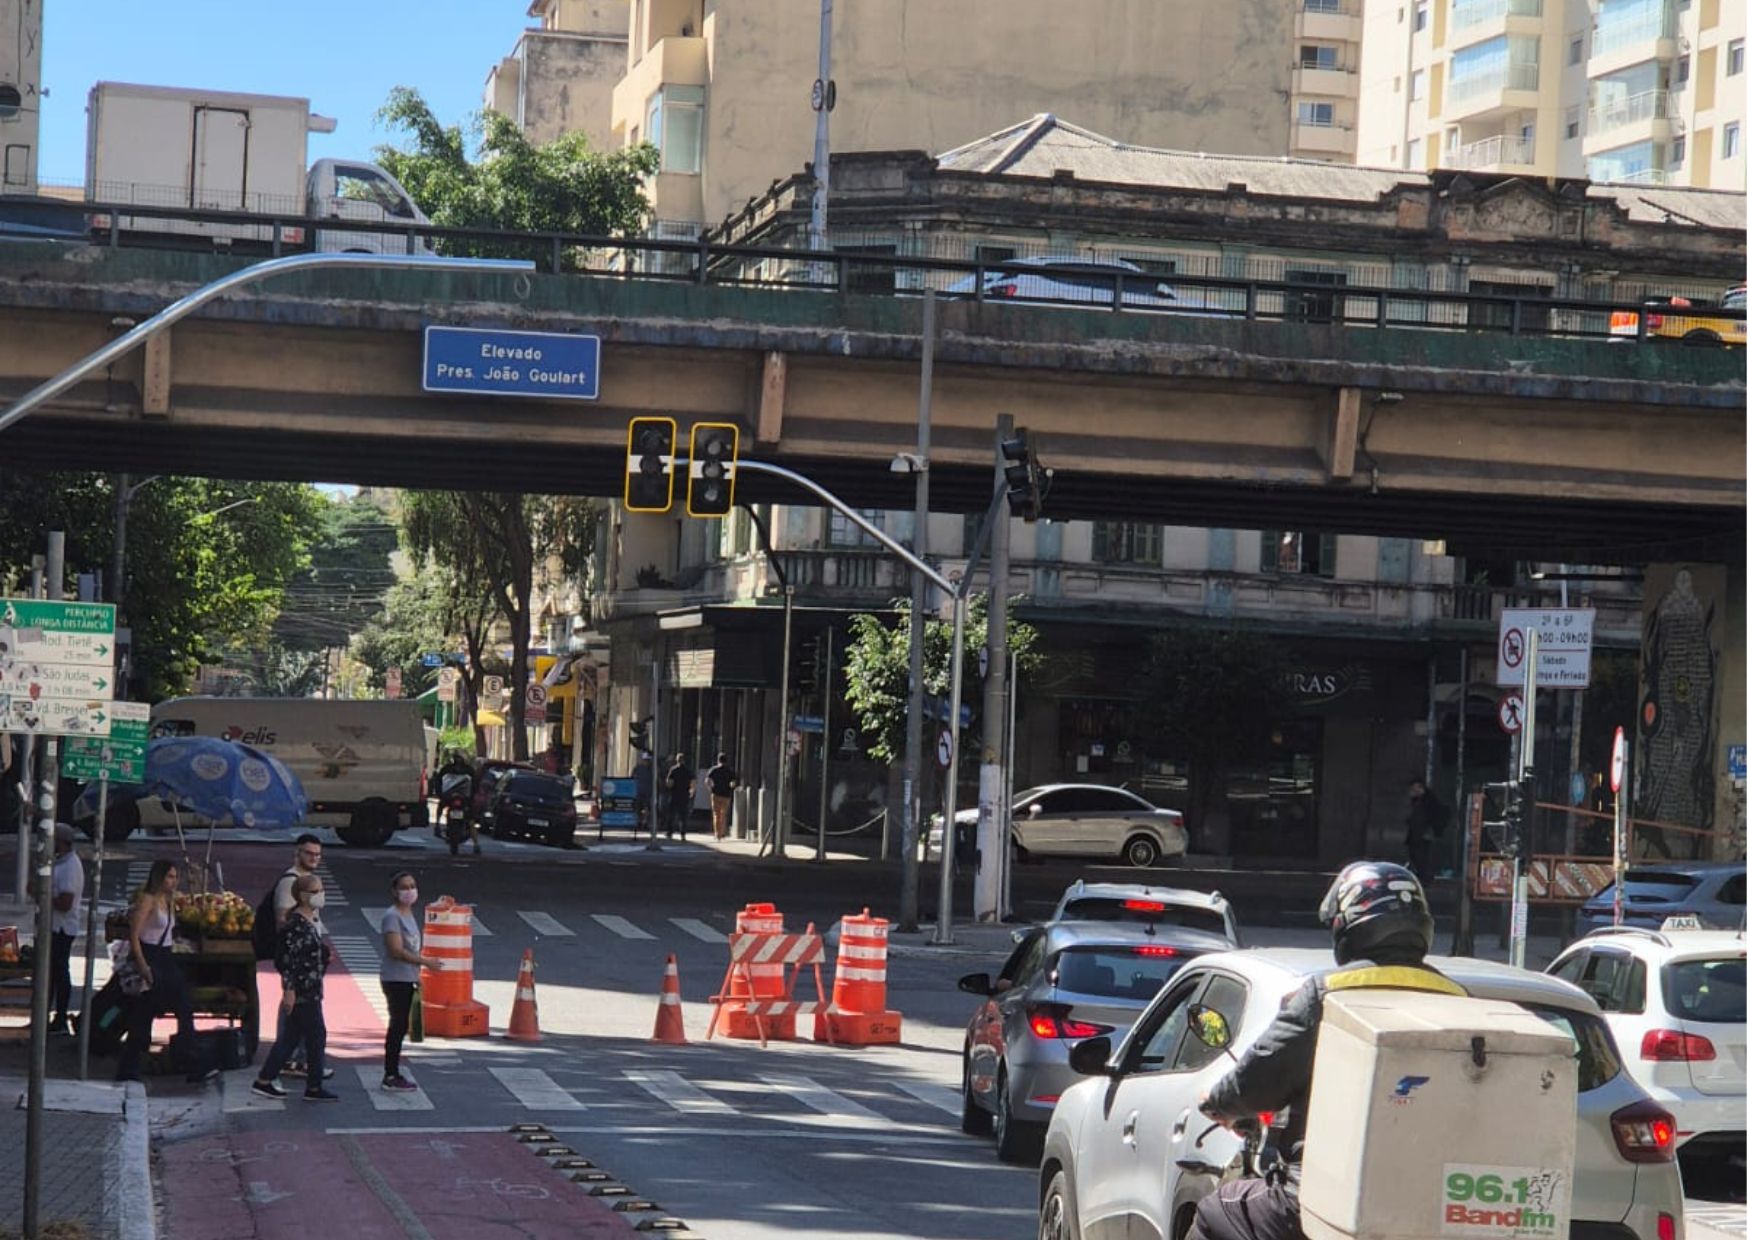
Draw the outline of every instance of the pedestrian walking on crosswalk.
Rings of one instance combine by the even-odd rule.
[[[410,872],[401,871],[390,880],[394,904],[383,912],[379,924],[384,950],[380,974],[380,984],[388,1004],[389,1014],[385,1040],[382,1088],[386,1091],[404,1091],[416,1089],[416,1085],[401,1074],[400,1063],[403,1043],[407,1033],[422,968],[439,968],[441,962],[421,954],[421,932],[417,913],[418,891],[416,880]]]
[[[322,1008],[327,952],[316,923],[325,901],[322,878],[314,874],[303,874],[292,882],[293,905],[280,931],[275,961],[284,991],[281,1004],[286,1035],[277,1039],[252,1087],[254,1093],[282,1099],[286,1092],[276,1081],[299,1040],[307,1053],[308,1071],[304,1099],[329,1102],[339,1097],[324,1086],[326,1027]]]

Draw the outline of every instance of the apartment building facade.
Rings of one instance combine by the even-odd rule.
[[[1743,76],[1748,7],[1730,0],[1367,0],[1363,21],[1357,157],[1361,164],[1412,170],[1455,169],[1617,182],[1741,190],[1748,182],[1741,137],[1748,78]]]
[[[1362,0],[1299,0],[1295,3],[1292,90],[1291,98],[1292,128],[1289,155],[1295,158],[1353,164],[1356,157],[1363,25]]]
[[[527,13],[536,23],[523,31],[511,51],[488,71],[482,106],[510,118],[533,142],[544,143],[573,130],[583,132],[595,150],[612,149],[610,119],[613,88],[624,72],[628,37],[627,0],[531,0]]]

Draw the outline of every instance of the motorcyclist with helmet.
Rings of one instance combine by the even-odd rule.
[[[1289,1112],[1279,1144],[1286,1152],[1285,1177],[1229,1181],[1200,1202],[1189,1240],[1302,1240],[1298,1190],[1315,1052],[1327,993],[1358,988],[1412,990],[1464,995],[1464,989],[1423,962],[1432,945],[1433,921],[1423,887],[1409,868],[1387,862],[1357,861],[1344,868],[1327,891],[1319,911],[1320,920],[1331,928],[1336,963],[1345,968],[1309,979],[1283,1005],[1277,1017],[1231,1071],[1209,1090],[1200,1107],[1211,1118],[1232,1127],[1263,1112]]]

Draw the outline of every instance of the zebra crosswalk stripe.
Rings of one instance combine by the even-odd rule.
[[[900,1090],[921,1102],[951,1115],[958,1115],[961,1110],[961,1100],[958,1093],[948,1087],[924,1082],[914,1082],[897,1080],[892,1083]]]
[[[628,940],[654,940],[655,936],[648,933],[624,918],[616,915],[592,914],[592,920],[613,933]]]
[[[547,913],[536,911],[518,911],[517,915],[537,933],[547,937],[575,936],[573,932]]]
[[[624,1070],[624,1077],[676,1111],[689,1114],[734,1116],[738,1114],[735,1108],[697,1088],[675,1071],[651,1070]]]
[[[813,1110],[830,1117],[864,1123],[885,1124],[889,1122],[880,1114],[805,1077],[774,1074],[761,1074],[761,1079],[771,1086]]]
[[[588,1109],[541,1069],[491,1067],[489,1071],[508,1092],[527,1109],[540,1111],[567,1110],[579,1111]]]
[[[681,930],[695,938],[707,943],[727,943],[727,937],[719,931],[699,919],[674,917],[668,920]]]
[[[373,1063],[366,1065],[355,1065],[354,1069],[361,1089],[369,1099],[374,1109],[381,1111],[431,1111],[435,1109],[434,1103],[423,1089],[389,1091],[381,1088],[382,1070],[379,1065]]]

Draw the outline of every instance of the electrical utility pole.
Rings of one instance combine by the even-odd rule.
[[[929,602],[929,583],[923,573],[911,572],[909,700],[903,780],[903,815],[901,831],[901,881],[899,930],[913,933],[918,925],[919,841],[924,838],[922,781],[926,687],[924,651]],[[922,356],[916,457],[911,464],[915,481],[915,510],[912,550],[920,561],[927,558],[930,499],[929,476],[934,348],[937,307],[933,288],[924,294]]]
[[[818,75],[811,89],[811,103],[816,116],[815,140],[813,161],[814,181],[810,227],[810,247],[818,252],[827,248],[828,209],[827,205],[830,185],[829,114],[835,104],[835,86],[831,77],[831,44],[833,0],[821,0]]]
[[[974,891],[974,915],[978,921],[999,921],[1002,895],[1001,862],[1006,846],[1006,807],[1002,802],[1005,782],[1003,760],[1006,750],[1004,731],[1007,718],[1007,624],[1011,518],[1007,507],[997,504],[991,533],[982,737],[982,761],[979,774],[978,861]],[[1013,437],[1014,419],[1004,412],[997,418],[994,463],[999,475],[1007,463],[1005,447]]]

